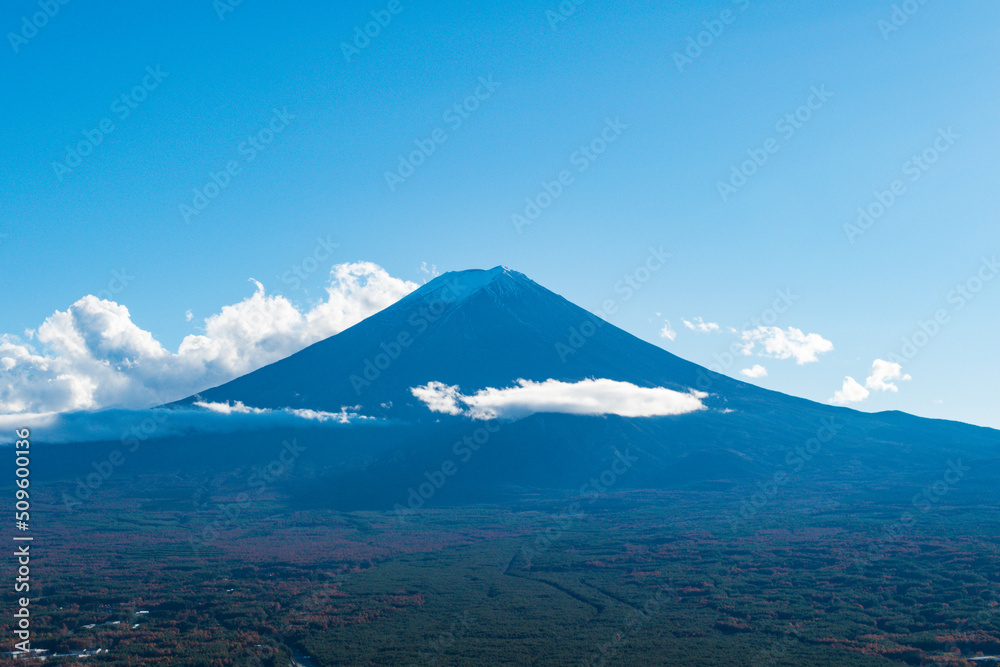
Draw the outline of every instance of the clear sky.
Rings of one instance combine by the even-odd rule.
[[[984,0],[832,3],[529,1],[498,3],[383,2],[343,3],[201,0],[159,5],[16,0],[0,10],[3,140],[0,144],[0,325],[8,352],[0,351],[0,385],[7,411],[66,408],[45,398],[19,406],[13,393],[79,371],[52,372],[59,355],[75,354],[70,343],[53,346],[62,313],[89,294],[126,306],[138,348],[114,363],[142,364],[136,355],[176,353],[185,336],[204,335],[224,306],[281,295],[303,314],[327,297],[332,265],[365,261],[385,268],[386,295],[407,290],[386,276],[417,283],[436,272],[507,265],[592,311],[615,299],[613,323],[682,357],[732,374],[761,365],[768,373],[750,382],[824,402],[837,392],[859,410],[893,409],[999,427],[997,396],[1000,281],[997,276],[1000,151],[1000,5]],[[120,320],[97,317],[92,303],[79,306],[74,325],[95,364]],[[672,256],[635,289],[614,287],[645,264],[652,246]],[[791,291],[790,307],[770,319],[778,289]],[[874,214],[858,226],[859,206]]]

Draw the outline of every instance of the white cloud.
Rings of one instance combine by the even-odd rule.
[[[421,272],[428,275],[428,278],[425,278],[424,283],[440,275],[439,271],[435,265],[428,266],[427,262],[423,261],[419,269]]]
[[[203,333],[185,336],[176,353],[168,352],[151,334],[132,323],[127,307],[88,294],[64,311],[56,311],[36,330],[26,331],[28,342],[12,335],[0,335],[0,414],[65,412],[113,407],[142,408],[182,398],[210,386],[217,385],[280,359],[343,330],[391,304],[417,288],[417,284],[392,277],[381,266],[368,262],[339,264],[332,268],[324,299],[301,310],[283,296],[268,295],[261,284],[256,282],[254,294],[205,319]]]
[[[685,414],[706,408],[700,399],[707,397],[707,393],[694,391],[684,393],[660,387],[648,388],[608,379],[589,379],[571,383],[551,379],[541,382],[518,379],[517,386],[503,389],[486,388],[473,395],[461,395],[458,386],[450,386],[440,382],[433,382],[411,389],[412,394],[426,404],[432,411],[455,415],[463,414],[474,419],[517,418],[540,412],[547,412],[586,415],[614,414],[629,417],[643,417]]]
[[[829,402],[838,405],[844,405],[864,401],[870,394],[869,390],[864,387],[853,378],[849,376],[845,378],[843,386],[841,390],[836,391],[834,395]]]
[[[740,374],[748,378],[754,379],[767,376],[767,369],[761,365],[757,364],[749,368],[741,369]]]
[[[720,331],[720,326],[714,322],[706,322],[700,317],[696,317],[693,322],[688,320],[682,320],[685,327],[691,330],[703,333],[716,332]]]
[[[458,404],[460,397],[458,386],[449,386],[433,380],[426,385],[411,388],[411,393],[419,400],[425,403],[430,411],[454,415],[462,414],[463,410]]]
[[[879,391],[883,391],[898,392],[898,386],[891,381],[893,380],[908,381],[912,379],[910,375],[902,373],[901,364],[878,359],[873,362],[871,375],[866,379],[865,386],[869,389]]]
[[[355,407],[342,407],[338,413],[286,409],[276,410],[254,408],[241,405],[205,404],[201,406],[176,409],[127,410],[116,409],[92,412],[44,413],[24,413],[13,415],[0,415],[0,432],[13,434],[14,429],[28,428],[34,431],[33,440],[49,443],[71,443],[101,441],[117,441],[134,444],[149,440],[196,433],[228,433],[269,429],[294,429],[364,424],[377,425],[384,423],[380,420],[355,413]],[[0,442],[6,441],[0,435]]]
[[[674,342],[678,333],[672,328],[670,321],[666,320],[664,325],[660,332],[660,336]]]
[[[800,330],[793,327],[783,330],[777,327],[760,326],[755,329],[743,331],[741,337],[745,344],[743,353],[749,355],[757,342],[764,344],[764,352],[758,355],[780,359],[794,358],[799,365],[818,361],[817,354],[829,352],[834,349],[832,342],[815,333],[805,334]]]
[[[356,411],[361,409],[361,406],[342,406],[340,412],[336,413],[306,409],[295,409],[285,408],[278,410],[250,407],[237,400],[232,406],[227,402],[223,403],[215,402],[196,401],[194,405],[222,415],[243,414],[259,415],[284,413],[302,419],[320,422],[334,421],[345,424],[357,420],[364,420],[375,419],[360,414]]]

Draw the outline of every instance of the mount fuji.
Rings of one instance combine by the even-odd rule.
[[[952,460],[975,462],[976,471],[997,471],[1000,432],[959,423],[925,419],[898,412],[868,413],[822,404],[753,386],[691,363],[623,331],[508,268],[442,274],[388,308],[346,330],[252,373],[167,406],[174,408],[217,405],[333,412],[348,410],[374,418],[380,426],[315,436],[324,445],[307,486],[328,501],[384,507],[412,479],[471,449],[457,445],[490,424],[488,443],[475,447],[475,459],[438,498],[454,502],[526,489],[576,490],[582,480],[611,465],[626,452],[638,462],[619,485],[634,488],[696,487],[727,488],[784,473],[837,483],[879,483],[888,478],[922,479]],[[635,394],[658,391],[670,399],[684,398],[688,407],[635,416],[597,388],[624,387]],[[589,392],[584,408],[565,409],[565,395],[586,384]],[[508,413],[501,409],[513,400],[520,412]]]

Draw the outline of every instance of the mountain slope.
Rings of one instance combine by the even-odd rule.
[[[333,477],[314,480],[318,497],[329,499],[331,491],[350,503],[366,497],[374,507],[397,498],[402,484],[421,482],[421,474],[457,457],[456,443],[484,423],[433,412],[411,394],[411,388],[435,381],[458,386],[466,396],[486,387],[508,388],[518,379],[575,381],[602,377],[641,386],[706,391],[705,410],[679,416],[635,418],[538,413],[500,426],[460,477],[438,496],[465,500],[482,493],[542,486],[570,490],[611,465],[619,453],[628,451],[640,461],[620,483],[626,486],[647,488],[717,481],[732,484],[781,474],[853,484],[905,476],[919,482],[937,476],[951,458],[977,462],[980,470],[996,470],[1000,433],[989,429],[890,412],[872,414],[821,404],[756,387],[704,369],[618,329],[513,271],[499,268],[443,274],[395,304],[347,330],[266,367],[178,403],[239,401],[257,408],[299,408],[337,412],[344,406],[360,406],[357,411],[390,420],[377,434],[316,436],[337,439],[325,465]]]
[[[359,405],[365,414],[414,418],[428,413],[408,390],[434,380],[460,386],[465,394],[488,386],[505,388],[518,379],[578,381],[590,377],[627,381],[646,387],[659,386],[684,391],[698,386],[718,395],[762,396],[763,390],[708,371],[626,333],[531,281],[520,273],[499,267],[488,271],[475,270],[443,274],[400,301],[347,330],[266,367],[177,403],[239,401],[255,407],[278,408],[285,407],[337,411],[343,406]]]

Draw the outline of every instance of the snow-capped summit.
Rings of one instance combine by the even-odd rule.
[[[483,290],[487,291],[497,296],[512,295],[520,289],[540,289],[540,287],[523,274],[503,266],[498,266],[488,270],[475,269],[448,272],[436,277],[400,301],[398,305],[403,305],[415,301],[431,301],[438,299],[451,303],[461,301]]]

